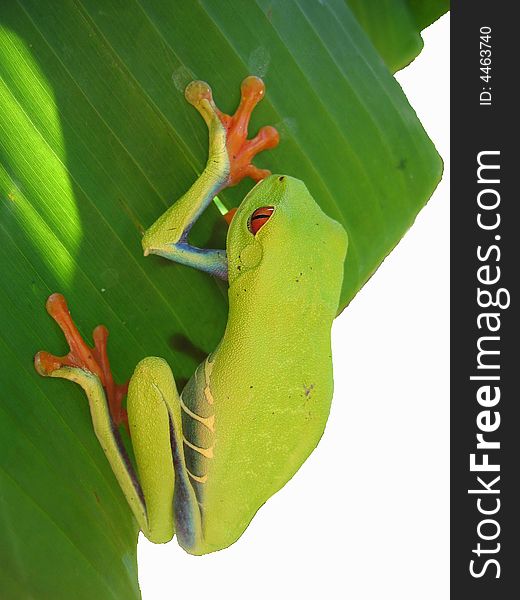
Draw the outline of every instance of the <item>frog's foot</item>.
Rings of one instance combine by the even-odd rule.
[[[279,142],[279,134],[273,126],[263,126],[254,138],[247,140],[249,122],[253,109],[263,97],[265,93],[265,85],[259,77],[249,76],[241,83],[241,101],[234,115],[230,116],[220,111],[214,103],[210,86],[206,83],[201,81],[194,81],[187,86],[185,93],[186,98],[201,114],[210,128],[211,136],[211,118],[216,115],[224,127],[226,134],[226,147],[229,160],[229,174],[224,187],[234,186],[245,177],[250,177],[257,182],[270,175],[270,171],[256,167],[252,162],[253,158],[261,151],[276,147]]]
[[[94,348],[89,347],[83,339],[71,317],[66,301],[63,295],[56,293],[47,298],[46,308],[51,317],[56,321],[64,334],[70,350],[66,356],[58,357],[42,350],[36,354],[34,361],[35,367],[38,373],[43,376],[60,376],[59,371],[62,367],[70,367],[82,369],[90,372],[99,378],[104,388],[108,402],[111,418],[117,428],[121,423],[128,429],[127,411],[122,407],[122,402],[127,393],[129,383],[120,385],[115,383],[110,368],[107,349],[108,330],[102,325],[97,326],[93,332]]]

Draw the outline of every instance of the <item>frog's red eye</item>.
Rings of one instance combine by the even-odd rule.
[[[248,229],[254,236],[261,228],[270,218],[274,211],[274,206],[265,206],[257,209],[253,212],[248,221]]]

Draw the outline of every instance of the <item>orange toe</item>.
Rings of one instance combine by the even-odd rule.
[[[241,101],[235,113],[231,116],[223,113],[217,109],[217,113],[226,130],[227,137],[226,142],[230,163],[230,174],[228,180],[228,186],[236,185],[245,177],[251,177],[257,181],[269,175],[270,171],[258,168],[252,164],[254,157],[262,151],[276,147],[279,142],[279,134],[273,126],[263,126],[255,137],[248,140],[248,128],[251,115],[255,107],[265,94],[265,85],[259,77],[249,76],[241,84]]]
[[[127,384],[121,385],[115,384],[110,368],[107,349],[108,330],[102,325],[96,327],[93,333],[94,348],[89,347],[83,339],[71,317],[65,298],[62,294],[54,293],[48,299],[46,305],[49,315],[56,321],[63,333],[69,346],[69,353],[65,356],[59,357],[44,351],[37,352],[34,360],[35,368],[40,375],[47,376],[64,366],[80,368],[90,372],[99,377],[106,393],[111,416],[116,427],[122,423],[127,425],[126,411],[122,406],[122,402],[127,392]]]

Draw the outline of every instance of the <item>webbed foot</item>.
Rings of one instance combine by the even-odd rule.
[[[185,97],[201,114],[210,126],[212,115],[217,115],[226,132],[226,147],[229,160],[229,174],[224,187],[234,186],[245,177],[251,177],[256,182],[270,175],[270,171],[256,167],[251,161],[261,151],[276,147],[279,142],[279,134],[273,126],[263,126],[254,138],[247,140],[249,121],[254,108],[265,94],[265,86],[263,81],[255,76],[249,76],[241,83],[241,100],[237,109],[232,117],[219,110],[214,102],[211,88],[207,83],[200,81],[192,81],[185,90]]]
[[[70,349],[66,356],[59,357],[44,351],[37,352],[34,361],[36,371],[43,376],[59,376],[59,370],[63,367],[75,367],[91,372],[99,378],[105,391],[109,406],[110,415],[115,426],[122,424],[128,429],[127,413],[122,404],[123,398],[127,395],[128,384],[116,384],[111,373],[107,350],[108,329],[102,325],[97,326],[93,332],[94,348],[89,347],[83,339],[71,317],[65,298],[62,294],[54,293],[47,299],[46,308],[49,314],[56,322],[64,334]]]

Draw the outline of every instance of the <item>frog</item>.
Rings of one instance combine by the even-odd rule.
[[[249,76],[241,84],[241,101],[232,117],[217,109],[210,86],[202,81],[190,82],[185,91],[186,100],[196,108],[208,126],[209,150],[206,166],[189,190],[148,228],[142,238],[143,255],[158,255],[228,282],[229,311],[225,331],[216,348],[202,362],[179,394],[170,364],[162,357],[143,357],[127,384],[115,384],[107,351],[108,330],[103,324],[93,329],[93,348],[82,338],[62,294],[51,294],[45,308],[63,332],[70,348],[66,357],[39,351],[34,360],[36,371],[43,376],[70,380],[82,387],[88,399],[93,429],[141,532],[153,543],[166,543],[176,535],[179,545],[190,554],[200,555],[226,548],[238,540],[262,505],[292,478],[317,445],[325,429],[333,394],[331,327],[338,310],[348,239],[344,226],[324,213],[302,181],[285,174],[273,174],[252,164],[257,153],[277,147],[280,138],[276,128],[264,125],[252,139],[247,139],[251,111],[265,95],[265,84],[259,77]],[[256,182],[237,208],[224,215],[229,224],[225,249],[199,248],[189,243],[189,233],[194,223],[221,191],[247,177]],[[121,431],[127,429],[134,459],[130,459]]]

